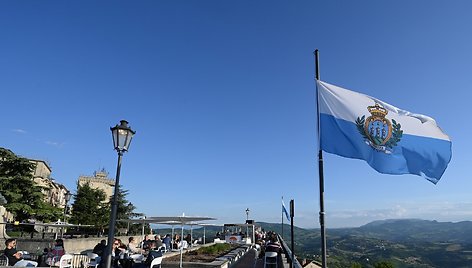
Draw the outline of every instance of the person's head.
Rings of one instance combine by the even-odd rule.
[[[120,246],[121,245],[120,240],[115,238],[113,244],[113,248],[116,248]]]
[[[106,240],[104,239],[100,241],[100,244],[105,245],[106,245]]]
[[[5,242],[5,246],[8,248],[15,248],[16,246],[16,239],[9,238],[11,239],[7,239]]]
[[[150,243],[150,249],[155,249],[157,245],[158,244],[154,241],[153,241],[151,242]]]
[[[133,238],[135,237],[129,237],[128,241],[129,239],[129,243],[133,243],[135,239]]]
[[[55,242],[56,246],[62,246],[63,248],[64,243],[62,239],[57,239]]]

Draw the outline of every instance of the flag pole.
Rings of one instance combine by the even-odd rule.
[[[281,236],[283,240],[284,238],[284,225],[283,227],[284,223],[283,218],[284,217],[283,213],[284,215],[284,210],[283,206],[282,204],[281,214],[281,224],[282,222],[281,229]],[[282,203],[283,205],[283,195],[282,197]]]
[[[317,108],[317,115],[318,119],[317,121],[318,143],[319,148],[318,155],[319,181],[319,188],[320,208],[319,217],[321,237],[322,268],[327,268],[326,237],[325,222],[324,199],[324,186],[323,163],[323,158],[321,146],[320,141],[320,116],[318,96],[318,89],[316,96]],[[319,52],[317,48],[314,52],[315,56],[315,77],[317,81],[320,79],[319,64]]]

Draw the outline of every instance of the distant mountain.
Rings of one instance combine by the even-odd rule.
[[[472,221],[466,221],[454,223],[450,222],[442,222],[414,219],[398,219],[396,220],[391,220],[375,221],[355,229],[355,233],[359,233],[367,236],[394,241],[416,241],[441,242],[472,243]]]
[[[472,221],[466,221],[457,223],[432,221],[415,219],[400,219],[398,220],[389,220],[375,221],[357,228],[345,228],[327,229],[327,246],[329,267],[350,267],[354,262],[362,264],[362,267],[372,267],[373,263],[383,260],[387,260],[393,263],[397,268],[406,267],[410,268],[417,267],[472,267]],[[319,229],[310,229],[294,228],[295,251],[299,257],[313,258],[320,254],[320,238]],[[276,230],[280,229],[280,224],[266,224],[267,228]],[[290,241],[289,233],[290,227],[284,227],[286,231],[285,239],[288,245]]]
[[[339,268],[351,267],[355,262],[365,267],[373,267],[374,263],[385,260],[394,264],[394,268],[426,268],[441,267],[468,268],[472,267],[472,222],[468,221],[453,223],[414,219],[393,219],[389,220],[375,221],[357,228],[327,228],[327,240],[328,262],[330,268]],[[300,258],[319,259],[320,249],[320,230],[294,227],[295,254]],[[282,235],[282,225],[278,223],[257,222],[265,231],[274,231]],[[223,227],[206,227],[206,240],[211,241],[215,236],[216,232],[221,232]],[[290,230],[290,225],[283,224],[284,241],[289,245],[291,241]],[[195,237],[202,237],[204,228],[197,228],[192,230]],[[158,229],[161,234],[170,232],[170,229]],[[176,228],[176,232],[180,232],[180,228]],[[186,229],[185,234],[190,232]]]

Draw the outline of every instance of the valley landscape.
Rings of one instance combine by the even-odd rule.
[[[329,267],[373,267],[377,263],[383,261],[390,263],[397,268],[405,268],[448,267],[461,268],[472,267],[472,221],[466,221],[454,223],[412,219],[391,220],[375,221],[357,228],[341,228],[327,229],[327,246]],[[306,229],[294,227],[295,251],[299,261],[304,259],[319,260],[320,248],[320,236],[319,229]],[[281,224],[267,223],[258,223],[265,231],[272,230],[282,234]],[[206,232],[207,240],[211,239],[214,234],[222,229],[217,227],[207,227]],[[290,226],[284,224],[284,240],[290,246]],[[203,229],[194,229],[194,236],[203,236]],[[158,229],[159,234],[167,230]]]

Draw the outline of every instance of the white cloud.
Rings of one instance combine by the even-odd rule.
[[[63,142],[48,141],[44,142],[48,145],[50,145],[58,148],[62,148],[65,143]]]
[[[450,221],[455,222],[459,221],[472,220],[472,203],[459,203],[438,202],[434,203],[396,204],[389,208],[377,209],[351,210],[326,211],[326,224],[328,228],[349,227],[357,227],[376,220],[413,218],[429,220],[446,221]]]
[[[15,132],[21,134],[26,134],[27,132],[25,130],[21,129],[13,129],[10,131]]]

